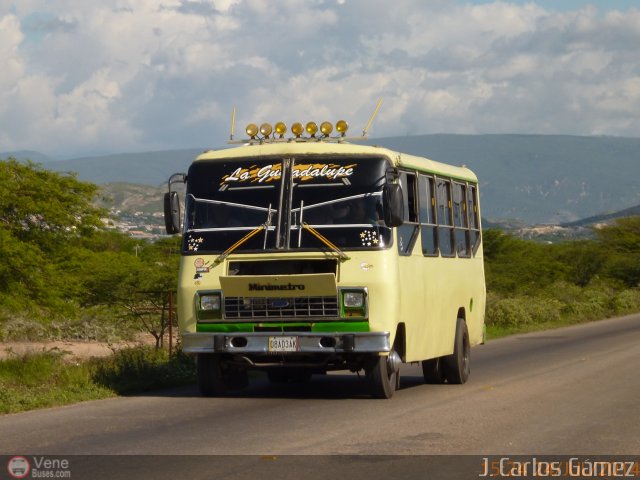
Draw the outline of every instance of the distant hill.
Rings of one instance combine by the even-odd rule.
[[[159,185],[168,180],[169,176],[173,173],[186,171],[194,158],[206,149],[193,148],[189,149],[134,153],[127,153],[93,157],[86,157],[52,162],[42,165],[49,169],[62,172],[77,172],[79,179],[99,184],[123,182],[148,185]]]
[[[482,215],[490,222],[514,221],[529,224],[549,223],[558,224],[621,210],[640,204],[640,138],[563,136],[559,135],[459,135],[442,134],[372,139],[368,143],[457,165],[465,164],[477,173],[480,181]],[[57,171],[75,171],[81,179],[101,184],[123,182],[157,186],[162,185],[172,173],[186,171],[192,159],[205,149],[191,149],[89,157],[44,163],[45,167]]]
[[[100,194],[97,202],[98,206],[111,209],[119,215],[125,214],[132,215],[136,213],[151,214],[158,213],[163,211],[163,197],[166,187],[162,186],[155,186],[127,183],[121,182],[119,183],[109,183],[101,185]]]
[[[591,226],[603,223],[609,223],[616,219],[621,218],[635,216],[640,216],[640,205],[639,205],[616,212],[594,216],[572,222],[565,223],[560,226],[565,227],[580,227]]]
[[[543,135],[447,135],[443,134],[386,138],[378,139],[372,142],[392,149],[425,156],[447,163],[459,165],[464,164],[476,172],[480,180],[482,213],[489,220],[514,219],[529,223],[564,223],[607,212],[622,210],[640,204],[640,138],[559,136]]]
[[[20,161],[30,160],[36,163],[44,163],[52,161],[51,158],[37,151],[25,150],[17,151],[0,152],[0,159],[14,158]]]

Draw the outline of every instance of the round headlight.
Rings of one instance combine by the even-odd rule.
[[[296,137],[300,137],[304,131],[304,129],[301,123],[299,122],[297,122],[293,124],[291,128],[292,132]]]
[[[328,136],[332,133],[333,129],[333,125],[329,122],[323,122],[320,126],[320,130],[321,132],[324,136]]]
[[[248,125],[247,124],[246,131],[247,135],[251,138],[254,139],[258,132],[258,126],[252,123]]]
[[[336,130],[344,136],[348,129],[348,124],[347,122],[343,120],[339,120],[336,124]]]
[[[271,124],[267,123],[263,123],[260,127],[260,133],[265,137],[269,137],[271,134],[273,130]]]
[[[318,131],[318,127],[316,123],[314,122],[308,122],[306,125],[306,131],[312,136],[314,136]]]

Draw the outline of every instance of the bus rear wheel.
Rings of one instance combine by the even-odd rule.
[[[443,384],[446,379],[444,369],[444,363],[442,357],[440,357],[422,361],[422,368],[424,380],[425,384]]]
[[[443,357],[444,374],[448,383],[453,384],[464,384],[468,379],[470,372],[470,346],[468,330],[464,319],[458,317],[457,322],[455,338],[454,350],[453,354]]]

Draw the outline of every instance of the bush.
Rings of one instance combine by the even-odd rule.
[[[612,311],[616,314],[622,314],[640,311],[640,289],[628,289],[620,292],[613,296],[610,302]]]
[[[539,325],[557,322],[561,320],[560,313],[563,304],[555,299],[536,297],[526,297],[496,298],[490,295],[488,298],[486,320],[487,325],[516,330],[527,330]]]
[[[124,349],[116,352],[111,357],[94,360],[95,370],[93,378],[96,382],[120,394],[125,394],[191,383],[195,381],[195,364],[194,359],[180,352],[170,358],[165,350],[146,346]]]
[[[58,350],[52,350],[43,352],[18,356],[0,361],[0,413],[9,413],[70,403],[113,396],[112,392],[96,384],[91,380],[90,367],[85,363],[70,363],[65,361],[65,353]]]

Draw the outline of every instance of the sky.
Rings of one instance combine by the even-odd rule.
[[[352,133],[360,135],[380,97],[384,102],[369,131],[370,138],[441,133],[478,134],[503,133],[640,136],[640,0],[537,0],[529,1],[409,0],[151,0],[0,0],[0,151],[35,150],[55,158],[185,148],[225,148],[230,132],[232,110],[236,108],[236,138],[242,137],[246,123],[348,120]]]

